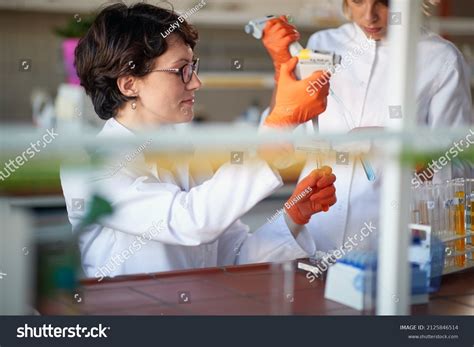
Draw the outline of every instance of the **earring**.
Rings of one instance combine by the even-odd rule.
[[[137,105],[135,101],[134,100],[131,104],[131,106],[132,110],[136,110]]]

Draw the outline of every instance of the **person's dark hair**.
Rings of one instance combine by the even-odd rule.
[[[123,3],[119,3],[108,6],[99,13],[85,36],[80,40],[75,52],[75,66],[82,85],[92,100],[95,111],[99,117],[106,120],[114,116],[124,102],[133,99],[122,94],[117,85],[117,79],[122,76],[129,75],[140,77],[145,76],[153,67],[154,59],[165,53],[168,47],[166,40],[166,31],[170,28],[172,23],[178,22],[179,26],[172,32],[177,35],[194,50],[198,37],[196,29],[181,18],[174,11],[139,2],[129,7]]]

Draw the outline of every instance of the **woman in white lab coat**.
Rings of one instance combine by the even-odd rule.
[[[278,213],[273,220],[249,235],[249,228],[238,219],[282,184],[280,174],[256,155],[248,154],[241,165],[224,164],[213,175],[212,171],[199,177],[191,175],[185,162],[168,168],[160,162],[150,162],[144,153],[151,140],[132,151],[123,151],[117,160],[87,174],[63,167],[61,171],[61,182],[73,231],[79,233],[84,214],[90,206],[93,195],[97,194],[110,202],[114,209],[113,213],[81,231],[79,239],[83,268],[87,276],[103,277],[127,274],[267,261],[283,261],[312,255],[315,250],[314,242],[304,226],[312,215],[336,202],[334,185],[335,177],[329,168],[313,171],[297,188],[285,207],[286,213]],[[76,66],[81,83],[92,100],[97,114],[107,121],[98,136],[106,142],[109,137],[132,138],[143,129],[191,121],[193,116],[194,93],[201,85],[197,72],[197,61],[193,59],[193,49],[197,39],[197,31],[174,12],[141,3],[128,7],[123,4],[110,5],[100,13],[91,28],[76,48]],[[299,98],[299,109],[285,114],[273,113],[272,125],[306,122],[303,113],[311,116],[323,111],[326,104],[309,97]],[[285,109],[286,98],[294,104],[293,89],[300,91],[305,88],[307,81],[296,81],[290,77],[296,61],[282,68],[282,76],[291,89],[280,94],[281,109]],[[321,93],[321,100],[328,96],[326,90]]]
[[[321,51],[331,51],[342,56],[341,66],[331,77],[331,86],[335,96],[329,95],[326,111],[319,116],[319,132],[324,133],[349,132],[354,128],[383,127],[391,112],[398,111],[389,104],[390,86],[386,84],[389,73],[389,51],[386,37],[387,31],[388,1],[372,0],[344,0],[343,9],[350,22],[338,28],[320,31],[310,37],[306,48]],[[327,252],[341,247],[365,249],[374,247],[378,228],[379,200],[383,163],[373,160],[372,164],[376,175],[375,181],[368,180],[361,164],[351,152],[347,158],[343,148],[340,153],[332,152],[328,164],[332,167],[337,177],[338,202],[329,213],[314,215],[308,225],[319,249]],[[470,78],[468,68],[460,52],[452,43],[422,28],[418,48],[416,91],[418,107],[417,124],[429,127],[456,127],[473,124],[471,105]],[[297,31],[282,19],[274,21],[273,37],[263,41],[272,58],[274,63],[286,48],[275,43],[285,41],[280,39],[292,35],[298,39]],[[301,173],[302,177],[315,166],[309,161]]]

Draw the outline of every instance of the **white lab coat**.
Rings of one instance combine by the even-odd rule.
[[[93,225],[80,235],[79,240],[83,269],[88,277],[102,277],[129,274],[269,261],[282,261],[310,256],[316,251],[313,239],[306,229],[295,239],[288,228],[282,215],[270,224],[265,224],[253,233],[238,219],[282,184],[281,177],[262,160],[248,158],[243,165],[224,164],[212,176],[196,178],[191,176],[185,163],[171,172],[145,162],[143,152],[135,152],[132,163],[128,163],[118,171],[112,165],[88,174],[61,167],[61,182],[70,221],[75,232],[93,193],[98,193],[112,203],[116,211],[110,216]],[[126,137],[135,135],[113,118],[108,120],[98,136],[104,138],[111,136]],[[79,212],[72,199],[85,199],[85,206]]]
[[[389,119],[389,104],[387,78],[389,74],[389,48],[386,40],[378,41],[368,40],[362,30],[356,24],[348,23],[338,28],[316,32],[310,38],[306,48],[323,51],[332,51],[342,56],[342,67],[330,79],[331,88],[344,105],[339,104],[333,96],[329,96],[326,111],[319,116],[319,132],[324,133],[347,133],[349,129],[342,115],[346,108],[346,114],[350,111],[354,127],[385,126],[385,120]],[[324,163],[332,167],[337,179],[335,183],[338,202],[326,212],[314,214],[307,226],[315,239],[318,250],[328,252],[349,243],[357,249],[370,249],[375,247],[379,221],[379,199],[381,183],[383,158],[372,159],[371,163],[378,178],[372,182],[368,181],[359,160],[354,160],[353,153],[349,155],[348,165],[336,164],[337,147],[330,155],[329,161]],[[432,33],[422,30],[418,50],[416,95],[419,109],[418,124],[430,127],[455,127],[473,123],[470,88],[470,74],[461,54],[453,44]],[[308,160],[301,174],[300,179],[316,167],[314,161]],[[312,123],[308,122],[302,126],[313,133]],[[368,232],[370,223],[377,229]]]
[[[342,56],[346,66],[332,76],[330,84],[334,92],[345,105],[341,106],[333,97],[329,97],[326,111],[319,116],[319,131],[323,133],[348,132],[349,130],[341,115],[345,106],[351,112],[355,127],[384,126],[389,116],[389,100],[390,86],[386,85],[389,72],[389,48],[386,40],[373,42],[370,46],[363,31],[356,24],[348,23],[336,29],[320,31],[310,37],[307,48],[316,50],[333,51]],[[437,35],[422,29],[418,49],[416,94],[418,107],[418,124],[430,127],[453,127],[472,124],[472,100],[470,90],[470,74],[462,55],[453,44]],[[371,222],[378,230],[379,220],[380,193],[383,158],[371,160],[378,178],[372,182],[367,179],[360,162],[349,155],[349,165],[337,165],[334,151],[328,164],[333,168],[336,177],[337,203],[328,212],[314,215],[307,227],[311,230],[319,250],[327,251],[342,247],[350,236],[358,249],[369,249],[375,246],[377,232],[368,233],[366,224]],[[314,163],[308,162],[301,174],[301,178],[314,168]],[[350,63],[349,51],[355,52]]]

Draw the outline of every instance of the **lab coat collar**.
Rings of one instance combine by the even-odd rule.
[[[155,176],[160,181],[163,174],[172,174],[179,185],[186,191],[190,189],[193,184],[193,181],[189,174],[189,164],[187,163],[179,164],[172,167],[171,171],[165,170],[159,167],[159,163],[147,161],[143,152],[140,152],[135,159],[135,162],[145,166],[149,172]],[[137,135],[114,118],[110,118],[106,123],[100,134],[102,136],[120,136],[133,137]],[[177,130],[174,125],[170,125],[165,128],[172,130]]]
[[[111,119],[107,120],[100,134],[105,136],[110,135],[116,136],[119,135],[123,136],[132,137],[136,135],[129,129],[122,124],[114,118],[109,118]]]
[[[363,42],[368,39],[367,35],[364,32],[358,25],[352,22],[351,21],[350,26],[348,26],[350,32],[349,36],[353,38],[353,40],[359,43]],[[424,27],[420,25],[420,38],[425,38],[432,34],[431,32]],[[384,38],[378,41],[375,41],[377,47],[384,46],[388,46],[389,42],[388,40],[388,36],[387,34]]]
[[[377,46],[388,46],[388,33],[385,37],[378,41],[376,41]]]
[[[117,137],[125,137],[129,138],[137,136],[134,132],[122,124],[114,118],[109,118],[111,119],[107,120],[98,136],[99,137],[106,137],[110,136]],[[147,163],[143,152],[136,153],[135,151],[136,155],[134,158],[134,162],[140,167],[141,166],[146,167],[147,171],[152,173],[155,177],[159,178],[158,176],[157,167],[156,163]],[[124,157],[127,153],[123,153],[122,157]]]
[[[350,23],[352,24],[351,28],[356,42],[359,44],[364,43],[364,42],[369,40],[373,41],[375,40],[370,39],[358,25],[354,23]]]

